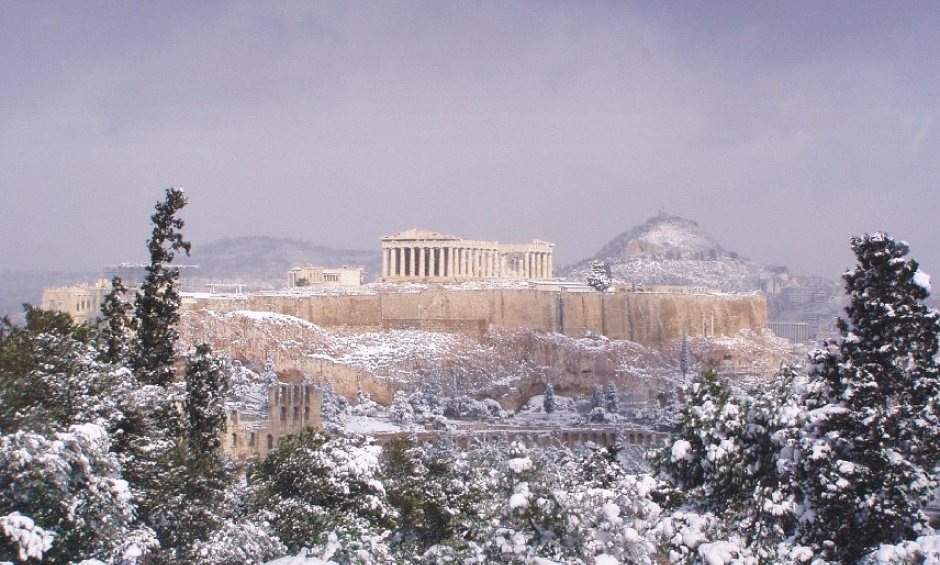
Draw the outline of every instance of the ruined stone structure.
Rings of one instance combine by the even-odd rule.
[[[308,264],[303,266],[295,267],[288,271],[288,287],[292,288],[297,287],[314,286],[341,287],[360,286],[363,281],[363,267],[352,267],[344,266],[340,268],[333,268],[319,267]]]
[[[77,324],[94,322],[100,315],[101,302],[111,289],[111,283],[103,278],[93,284],[79,284],[69,287],[45,288],[41,300],[41,308],[45,310],[53,310],[69,314]]]
[[[455,236],[420,230],[410,230],[383,237],[381,241],[382,261],[381,280],[391,282],[419,281],[426,282],[444,282],[518,279],[522,280],[551,278],[553,274],[553,244],[538,240],[524,244],[503,244],[492,241],[467,240]]]
[[[283,437],[298,432],[307,427],[319,427],[322,395],[311,383],[293,384],[282,383],[270,387],[265,411],[240,410],[232,407],[227,412],[226,431],[222,441],[223,452],[232,457],[240,459],[256,457],[264,457],[275,448]]]

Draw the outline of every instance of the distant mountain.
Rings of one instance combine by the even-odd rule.
[[[287,269],[308,263],[323,267],[365,266],[365,281],[371,281],[380,274],[381,262],[379,250],[369,251],[332,248],[294,239],[257,236],[227,238],[203,245],[194,246],[192,256],[185,258],[183,262],[200,266],[193,276],[203,280],[251,283],[286,284]]]
[[[759,291],[773,274],[763,265],[741,258],[736,253],[725,249],[692,220],[663,213],[621,234],[609,242],[596,254],[565,269],[562,273],[573,279],[583,280],[592,262],[598,260],[609,262],[614,279],[632,283],[703,286],[728,291]]]

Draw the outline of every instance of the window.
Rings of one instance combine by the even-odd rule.
[[[256,434],[253,432],[251,432],[249,438],[249,446],[254,448],[255,444]]]
[[[304,421],[309,420],[309,406],[304,406]]]
[[[294,406],[293,411],[293,420],[295,421],[299,419],[299,408],[298,406]]]
[[[286,405],[281,407],[280,416],[280,420],[282,421],[286,421],[287,417],[287,409]]]
[[[231,437],[232,437],[232,448],[237,447],[238,439],[237,433],[233,433]]]
[[[273,437],[270,433],[267,436],[267,449],[269,449],[269,450],[273,448]]]

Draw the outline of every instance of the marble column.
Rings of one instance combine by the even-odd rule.
[[[424,269],[425,267],[425,262],[424,258],[425,252],[425,247],[416,247],[417,255],[417,270],[416,274],[418,278],[423,278],[425,275]]]
[[[399,249],[396,247],[391,249],[391,269],[390,273],[392,277],[399,276]]]
[[[430,278],[436,278],[437,275],[435,271],[436,265],[436,256],[435,258],[436,249],[430,246],[429,251],[429,256],[428,273]]]
[[[388,272],[389,266],[389,255],[390,253],[388,248],[383,248],[382,253],[382,259],[381,278],[387,278],[389,274]]]

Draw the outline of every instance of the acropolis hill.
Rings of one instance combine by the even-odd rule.
[[[553,244],[537,240],[527,244],[506,244],[461,238],[427,231],[410,230],[382,238],[383,267],[382,280],[395,282],[369,285],[347,292],[312,291],[256,294],[244,296],[197,295],[187,300],[186,308],[222,312],[240,310],[265,311],[294,316],[326,328],[360,331],[411,329],[460,333],[480,337],[490,326],[551,332],[576,337],[592,334],[657,346],[686,335],[693,337],[732,336],[743,330],[759,331],[767,326],[766,302],[762,295],[719,294],[704,289],[651,287],[641,291],[622,285],[601,293],[587,286],[553,281]]]

